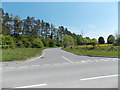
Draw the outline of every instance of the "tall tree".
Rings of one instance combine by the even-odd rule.
[[[98,38],[99,45],[100,44],[104,44],[105,42],[104,38],[102,36]]]
[[[109,44],[113,44],[115,41],[115,37],[113,35],[109,35],[107,39],[107,43]]]
[[[68,35],[64,35],[63,38],[63,44],[66,49],[67,45],[68,47],[72,47],[75,43],[73,37],[72,37]]]
[[[82,35],[77,35],[76,38],[77,45],[83,45],[84,43]]]

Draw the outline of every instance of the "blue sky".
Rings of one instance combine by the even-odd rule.
[[[34,17],[37,19],[42,19],[47,22],[54,24],[57,27],[61,25],[65,26],[67,28],[71,31],[77,34],[79,34],[83,33],[83,36],[87,36],[93,38],[97,38],[101,36],[105,37],[105,39],[111,34],[115,35],[115,34],[118,30],[118,3],[116,2],[15,2],[3,2],[2,5],[3,9],[4,7],[5,12],[12,13],[15,15],[19,15],[21,18],[22,19],[26,18],[28,16]]]

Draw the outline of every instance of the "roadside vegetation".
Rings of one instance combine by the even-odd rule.
[[[77,41],[78,40],[76,45],[73,46],[69,45],[66,47],[62,48],[63,50],[74,53],[75,54],[83,55],[94,56],[98,56],[113,57],[120,57],[119,51],[120,49],[120,38],[119,34],[116,38],[112,35],[109,35],[107,39],[107,45],[105,42],[103,37],[99,37],[98,40],[94,39],[83,38],[82,36],[78,37]],[[83,43],[85,44],[82,44]]]
[[[38,55],[42,55],[41,54],[42,49],[32,48],[17,48],[15,49],[3,49],[2,52],[2,60],[0,60],[0,61],[4,60],[2,61],[10,61],[17,60],[15,61],[19,60],[23,60],[34,57]]]
[[[56,27],[52,24],[39,19],[36,20],[34,17],[28,17],[24,19],[20,19],[20,17],[18,16],[14,16],[13,14],[5,13],[5,11],[1,8],[0,7],[0,12],[3,14],[0,16],[2,21],[2,27],[0,27],[3,30],[1,31],[0,32],[0,46],[2,54],[1,57],[0,61],[7,61],[20,60],[24,60],[28,58],[30,58],[34,56],[40,55],[42,50],[46,48],[63,47],[63,51],[64,50],[78,54],[85,55],[89,55],[106,56],[117,57],[118,55],[118,50],[117,48],[120,44],[120,35],[115,36],[111,35],[108,36],[107,42],[105,42],[104,37],[100,36],[98,39],[98,41],[96,38],[84,37],[80,34],[76,34],[71,32],[72,31],[63,26]]]
[[[92,56],[99,56],[112,57],[120,57],[120,55],[118,53],[118,46],[103,46],[89,47],[91,46],[88,47],[84,46],[86,47],[81,46],[83,47],[79,46],[75,46],[77,47],[67,48],[63,48],[63,50],[74,53],[75,54],[83,55]]]

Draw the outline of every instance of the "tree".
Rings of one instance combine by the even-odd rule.
[[[74,45],[75,43],[73,37],[72,37],[68,35],[64,35],[63,38],[63,42],[64,48],[69,47],[70,45],[70,47]]]
[[[99,45],[100,44],[104,44],[105,42],[103,37],[102,36],[98,38]]]
[[[76,37],[76,41],[77,45],[83,45],[84,42],[83,39],[82,35],[77,35]]]
[[[107,43],[110,44],[114,44],[115,40],[115,37],[113,35],[109,35],[107,39]]]
[[[85,37],[84,39],[83,37],[83,41],[85,45],[87,45],[91,43],[91,39],[89,37]]]
[[[14,24],[14,29],[13,27],[14,31],[14,35],[19,34],[23,31],[21,30],[22,28],[22,19],[21,21],[19,16],[15,16],[13,20]]]
[[[86,37],[87,43],[86,42],[87,45],[91,44],[91,39],[88,37]]]
[[[116,40],[115,45],[120,45],[120,36],[118,36]]]
[[[91,44],[94,46],[98,44],[98,42],[94,37],[91,41]]]

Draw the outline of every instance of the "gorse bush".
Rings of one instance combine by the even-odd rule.
[[[49,42],[49,47],[55,47],[55,42],[52,38]]]
[[[2,39],[2,48],[15,48],[15,45],[14,38],[9,35],[5,36],[1,35]]]
[[[33,38],[32,47],[33,48],[43,48],[43,44],[41,40],[39,38],[35,38],[34,40]]]
[[[25,35],[21,36],[23,37],[17,36],[19,37],[14,37],[9,35],[5,36],[1,35],[0,37],[2,38],[2,42],[0,44],[2,47],[3,48],[16,48],[14,47],[19,48],[43,48],[44,47],[42,42],[40,38],[37,38],[31,39],[27,37],[29,36]]]

